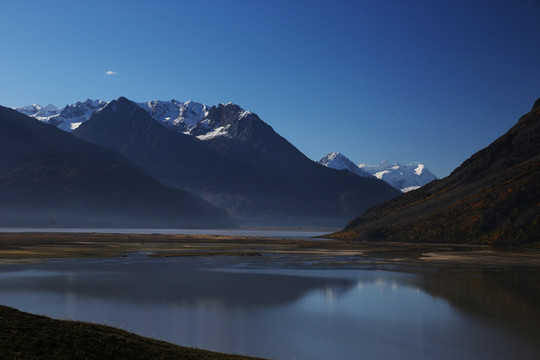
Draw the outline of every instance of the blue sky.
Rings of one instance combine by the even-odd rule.
[[[501,135],[529,110],[540,94],[540,2],[533,0],[499,1],[428,1],[380,0],[352,1],[208,0],[186,1],[44,1],[4,0],[0,3],[0,105],[12,107],[35,103],[61,106],[90,98],[108,100],[123,96],[138,101],[161,99],[193,100],[211,105],[231,101],[257,114],[310,158],[316,160],[333,151],[341,152],[357,163],[376,163],[383,160],[402,162],[422,161],[438,176],[446,176],[465,159]]]

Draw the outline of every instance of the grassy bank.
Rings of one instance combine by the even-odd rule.
[[[33,315],[0,305],[0,358],[5,359],[101,359],[175,359],[212,360],[216,359],[233,360],[246,360],[255,358],[243,356],[223,354],[202,350],[178,346],[172,344],[143,337],[121,330],[105,326],[81,322],[54,320],[46,317]]]

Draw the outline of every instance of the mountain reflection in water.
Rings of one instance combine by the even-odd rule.
[[[508,358],[535,359],[540,355],[540,338],[534,325],[538,323],[538,272],[437,272],[426,276],[374,270],[315,269],[266,267],[256,259],[222,258],[147,258],[141,254],[125,258],[94,260],[90,259],[64,260],[40,264],[0,265],[0,303],[26,311],[57,317],[104,323],[144,335],[184,345],[276,359],[358,359],[479,358],[502,359]]]

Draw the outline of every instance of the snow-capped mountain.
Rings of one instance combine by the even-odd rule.
[[[319,161],[321,164],[334,169],[340,170],[344,169],[348,170],[353,173],[363,177],[372,177],[373,175],[360,168],[349,159],[345,156],[337,152],[333,152],[328,154]]]
[[[355,174],[365,177],[375,177],[386,182],[402,192],[407,192],[418,188],[436,179],[436,176],[429,171],[422,163],[414,163],[405,165],[396,163],[392,164],[386,160],[376,165],[370,165],[362,164],[356,165],[349,159],[345,156],[337,152],[333,152],[328,154],[319,161],[321,164],[334,169],[346,169]]]
[[[379,179],[383,180],[403,192],[414,190],[438,178],[426,168],[425,165],[418,162],[407,164],[391,163],[385,160],[376,165],[359,164],[358,167],[373,175]]]
[[[361,213],[373,205],[397,196],[399,192],[388,184],[373,177],[360,177],[346,171],[338,172],[319,165],[309,159],[255,114],[231,103],[208,107],[197,103],[165,102],[136,103],[122,97],[110,102],[71,133],[76,137],[118,152],[131,160],[165,185],[190,191],[225,209],[241,224],[288,225],[295,224],[341,226],[354,214]]]
[[[203,141],[213,142],[218,138],[233,138],[238,141],[248,141],[253,127],[258,118],[251,111],[246,111],[237,105],[229,103],[211,107],[192,101],[179,101],[173,99],[169,101],[153,100],[135,104],[144,110],[165,127],[178,132],[195,137]],[[405,165],[399,164],[391,164],[386,161],[374,166],[363,164],[357,166],[350,160],[341,154],[337,153],[330,153],[318,162],[328,167],[336,169],[346,169],[355,174],[367,178],[374,176],[385,181],[394,187],[404,192],[415,189],[431,181],[436,178],[423,164],[417,163]],[[105,107],[108,103],[101,100],[88,100],[84,102],[79,102],[60,108],[50,104],[43,107],[37,104],[16,108],[19,112],[55,126],[65,131],[71,132],[89,119],[93,113]]]
[[[209,117],[209,106],[192,101],[183,102],[173,99],[169,101],[153,100],[136,104],[151,115],[155,119],[168,128],[185,134],[194,136],[201,140],[209,140],[215,137],[229,135],[229,131],[233,123]],[[70,132],[78,128],[83,122],[87,121],[94,112],[103,108],[108,103],[101,100],[88,100],[59,108],[50,104],[44,107],[37,104],[15,108],[15,110],[44,122],[54,125],[63,130]],[[235,114],[234,118],[241,120],[253,113],[234,105]]]
[[[241,223],[273,225],[277,224],[288,225],[295,224],[341,226],[351,217],[381,202],[397,196],[399,192],[388,184],[372,176],[357,176],[347,171],[330,170],[313,162],[255,114],[231,103],[209,107],[192,101],[184,102],[174,100],[137,103],[121,97],[108,103],[90,100],[55,110],[51,106],[47,112],[37,105],[17,109],[71,133],[80,139],[111,149],[125,156],[167,186],[190,191],[225,209]]]
[[[211,108],[206,105],[192,101],[182,102],[174,99],[169,101],[154,100],[143,103],[137,103],[137,105],[149,113],[155,119],[159,121],[166,126],[188,135],[196,136],[200,140],[209,140],[215,137],[224,136],[232,136],[230,133],[232,125],[253,113],[244,110],[238,106],[230,103],[220,105],[227,105],[231,116],[224,116],[217,119],[209,113]]]
[[[180,132],[190,135],[193,129],[204,119],[207,114],[208,108],[206,105],[191,101],[182,102],[174,99],[169,101],[154,100],[142,103],[137,103],[137,105],[149,113],[152,117],[168,127],[175,128]]]
[[[60,109],[53,105],[49,103],[47,106],[43,107],[37,104],[30,105],[21,107],[14,109],[25,115],[33,117],[41,121],[45,121],[46,122],[49,118],[53,116],[58,115]]]
[[[54,125],[62,130],[70,132],[78,127],[82,123],[88,120],[94,112],[104,107],[107,103],[101,100],[91,100],[89,99],[84,102],[79,102],[59,108],[51,104],[44,107],[37,104],[15,108],[19,112],[37,119],[37,120]]]

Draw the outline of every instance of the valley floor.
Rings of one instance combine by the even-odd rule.
[[[239,236],[152,234],[64,233],[0,233],[0,263],[37,262],[55,258],[73,258],[88,257],[92,258],[125,256],[131,253],[143,253],[148,256],[164,257],[179,256],[230,256],[257,257],[259,262],[326,268],[327,267],[381,269],[409,272],[428,271],[432,268],[495,267],[529,266],[534,267],[540,266],[540,251],[532,249],[510,250],[494,250],[487,247],[449,244],[435,244],[368,242],[356,242],[340,240],[280,238]]]
[[[132,256],[172,257],[187,256],[228,256],[231,261],[242,258],[241,262],[258,266],[331,269],[375,269],[424,274],[429,275],[437,272],[443,274],[467,270],[538,270],[540,266],[540,250],[500,251],[485,247],[442,244],[370,243],[337,240],[201,235],[78,233],[0,233],[0,264],[41,262],[57,258],[90,258]],[[137,336],[120,330],[104,326],[70,321],[60,321],[24,313],[0,305],[0,347],[6,359],[41,358],[96,358],[134,359],[138,358],[183,359],[248,359],[241,356],[220,354],[178,346]]]

